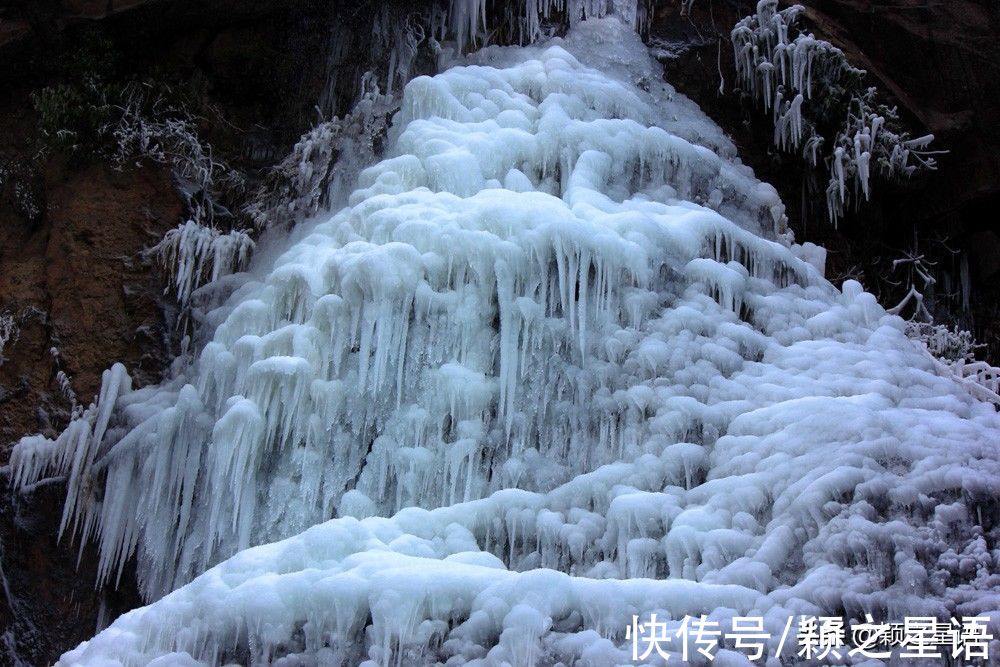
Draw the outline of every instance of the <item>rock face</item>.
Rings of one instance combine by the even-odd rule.
[[[69,388],[83,405],[89,403],[99,389],[101,374],[110,359],[120,358],[146,382],[157,380],[169,355],[159,276],[141,257],[142,250],[176,223],[182,211],[167,172],[149,166],[118,173],[100,164],[73,167],[51,162],[43,174],[17,174],[17,178],[34,181],[33,201],[41,211],[32,218],[8,196],[0,206],[0,310],[13,314],[19,330],[2,352],[6,358],[0,369],[0,461],[7,458],[7,444],[25,434],[60,428],[72,404],[56,375],[60,370],[69,377]],[[65,648],[67,639],[85,638],[101,613],[120,611],[136,604],[135,592],[112,596],[129,601],[123,607],[95,595],[92,563],[85,550],[79,569],[67,539],[59,546],[55,537],[62,506],[59,488],[50,485],[21,500],[5,495],[0,506],[0,562],[11,599],[0,598],[0,626],[11,631],[0,645],[0,663],[16,664],[14,656],[31,664],[43,664]],[[7,195],[24,183],[16,180],[7,184]]]
[[[101,374],[110,359],[120,358],[145,381],[157,380],[169,353],[164,338],[164,316],[159,303],[163,287],[141,252],[178,221],[182,212],[168,175],[163,170],[147,167],[120,173],[94,163],[83,170],[54,165],[45,176],[46,211],[37,224],[18,218],[9,206],[0,209],[0,303],[17,317],[20,334],[5,350],[6,361],[0,368],[0,441],[8,443],[27,433],[56,427],[58,413],[70,407],[55,378],[60,369],[70,378],[70,388],[84,405],[90,402],[100,387]]]
[[[65,539],[58,541],[56,532],[64,495],[59,485],[48,485],[34,491],[29,497],[0,504],[0,538],[3,550],[1,576],[4,591],[0,596],[0,664],[21,666],[51,664],[67,648],[89,637],[97,626],[103,626],[122,613],[141,604],[132,573],[126,570],[119,588],[98,593],[94,589],[97,559],[90,545],[85,546],[77,562],[77,550]]]
[[[139,384],[158,381],[177,346],[170,320],[174,303],[164,296],[163,276],[142,253],[183,220],[183,208],[168,169],[149,163],[119,171],[86,156],[39,155],[31,92],[60,82],[58,66],[79,30],[96,30],[113,41],[127,63],[149,70],[159,68],[184,81],[205,100],[206,137],[230,162],[249,172],[282,156],[311,120],[324,65],[321,55],[327,36],[309,23],[327,16],[308,2],[71,1],[36,0],[8,3],[0,12],[0,154],[0,317],[9,312],[17,329],[0,354],[0,467],[7,461],[9,444],[27,433],[59,431],[72,405],[56,374],[63,371],[80,404],[89,405],[99,388],[102,371],[120,359]],[[77,558],[77,547],[68,536],[56,541],[64,496],[59,483],[48,484],[23,497],[0,496],[0,664],[45,664],[94,633],[95,627],[140,603],[128,571],[118,592],[94,592],[95,570],[90,546]],[[0,485],[6,486],[5,468],[0,468]]]
[[[111,359],[120,358],[143,382],[157,381],[170,355],[160,277],[141,256],[143,250],[177,222],[182,212],[168,173],[151,165],[119,173],[97,162],[83,167],[54,162],[34,178],[40,214],[32,220],[8,196],[0,206],[0,310],[13,314],[19,331],[2,352],[6,358],[0,370],[0,460],[7,460],[7,444],[25,434],[60,429],[72,404],[56,375],[61,370],[69,379],[69,388],[83,405],[92,401],[100,386],[101,374]],[[10,630],[0,645],[0,663],[45,664],[70,644],[89,635],[101,614],[116,614],[135,605],[138,598],[126,580],[123,592],[105,600],[93,590],[93,561],[85,549],[78,565],[68,538],[57,544],[57,528],[62,509],[62,495],[57,485],[49,485],[22,499],[4,495],[0,507],[0,563],[11,598],[0,597],[0,627]],[[8,183],[8,194],[20,183]]]

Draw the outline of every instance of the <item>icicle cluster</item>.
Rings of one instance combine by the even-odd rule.
[[[402,12],[390,3],[382,3],[377,11],[368,40],[369,60],[373,66],[385,66],[385,95],[392,96],[413,77],[413,69],[422,50],[438,58],[443,54],[440,42],[449,34],[447,2],[435,2],[417,11],[408,8]]]
[[[374,12],[370,31],[359,36],[349,20],[337,21],[332,25],[327,60],[326,83],[318,108],[325,117],[334,115],[345,94],[353,101],[356,92],[353,88],[346,92],[339,88],[348,80],[357,80],[357,51],[368,49],[368,68],[378,72],[387,95],[392,95],[412,78],[418,58],[431,59],[440,67],[457,53],[492,44],[527,44],[550,37],[560,29],[572,26],[587,18],[616,16],[643,34],[648,32],[657,0],[521,0],[491,4],[484,0],[437,0],[415,8],[405,3],[386,2],[367,8]],[[679,0],[682,11],[687,12],[695,0]]]
[[[36,437],[18,444],[12,461],[15,486],[28,488],[49,473],[70,476],[63,526],[99,541],[101,578],[113,577],[134,554],[149,607],[131,612],[63,658],[61,664],[484,664],[619,664],[631,661],[624,632],[633,615],[656,613],[675,630],[683,615],[762,615],[776,645],[791,614],[974,615],[996,610],[1000,417],[936,371],[932,361],[856,282],[837,290],[811,265],[822,253],[787,245],[777,193],[732,158],[732,145],[687,101],[659,82],[644,93],[633,82],[656,81],[654,66],[632,27],[607,19],[582,22],[564,39],[530,49],[486,49],[463,66],[407,85],[385,160],[365,171],[347,206],[291,245],[266,277],[234,294],[211,341],[191,368],[165,386],[130,392],[122,368],[108,374],[100,401],[55,442]],[[250,549],[208,570],[237,551],[281,537],[287,540]]]
[[[864,72],[850,66],[841,50],[825,41],[816,39],[813,35],[800,32],[796,21],[804,9],[797,5],[778,11],[778,0],[759,0],[755,13],[739,21],[730,33],[736,56],[736,68],[739,82],[745,91],[761,102],[766,110],[775,112],[776,118],[787,116],[794,121],[782,136],[782,140],[791,141],[790,133],[796,128],[801,132],[800,102],[795,103],[800,94],[805,100],[824,93],[823,86],[840,83],[847,78],[861,76]],[[796,148],[800,142],[792,142]]]
[[[89,541],[103,527],[94,513],[86,514],[84,523],[79,523],[83,515],[77,503],[84,501],[93,483],[94,465],[101,444],[112,420],[117,399],[131,390],[131,381],[124,367],[117,363],[112,369],[104,372],[100,394],[95,404],[78,416],[56,440],[49,440],[40,435],[23,439],[11,452],[10,464],[12,472],[11,481],[14,487],[29,488],[46,474],[67,477],[67,500],[59,530],[60,536],[68,529]],[[117,558],[105,561],[103,567],[110,567],[117,561],[119,565],[118,576],[124,563],[119,554]],[[137,535],[125,536],[126,545],[116,544],[113,548],[117,549],[134,544]],[[101,572],[101,578],[108,578],[109,572]],[[121,539],[122,535],[115,535],[115,540]],[[116,520],[120,525],[124,519],[120,518]]]
[[[835,224],[843,215],[848,204],[870,198],[871,179],[875,172],[886,179],[908,178],[919,169],[935,169],[936,164],[928,147],[934,137],[930,135],[915,139],[898,130],[896,110],[875,103],[876,89],[860,86],[865,72],[850,65],[842,51],[831,44],[801,31],[798,20],[804,9],[797,5],[778,11],[778,0],[759,0],[755,13],[738,22],[731,33],[739,85],[774,117],[774,146],[787,153],[800,152],[810,165],[817,167],[825,144],[830,175],[827,191],[827,208],[830,220]],[[830,142],[821,135],[817,127],[819,119],[809,117],[809,104],[827,114],[836,113],[829,108],[846,105],[846,116]]]
[[[5,359],[3,355],[3,351],[5,346],[12,342],[16,342],[19,336],[19,328],[13,312],[8,311],[4,311],[0,313],[0,365],[2,365]]]
[[[62,359],[60,351],[57,347],[51,347],[49,351],[53,366],[56,371],[55,381],[60,393],[71,405],[71,414],[75,419],[78,415],[78,410],[77,397],[72,385],[72,378],[65,371],[62,367]]]
[[[497,27],[504,26],[518,43],[525,44],[537,41],[542,35],[544,24],[558,15],[572,26],[585,19],[615,16],[641,32],[645,32],[652,17],[653,0],[520,0],[516,2],[505,3],[506,17]],[[487,0],[452,0],[448,17],[448,34],[454,35],[460,49],[470,46],[482,46],[486,35],[493,26],[487,26]],[[689,6],[693,0],[684,0],[683,5]]]
[[[223,232],[190,220],[165,234],[160,242],[150,251],[158,257],[161,264],[168,272],[168,289],[172,289],[181,307],[187,305],[193,292],[203,285],[217,280],[221,277],[244,269],[248,263],[255,243],[246,232],[239,230]]]

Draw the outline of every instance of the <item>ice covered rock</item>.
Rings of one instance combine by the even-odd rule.
[[[274,664],[525,664],[630,662],[623,634],[633,614],[656,613],[676,627],[685,614],[757,613],[778,636],[789,613],[987,613],[998,608],[991,590],[997,554],[1000,422],[993,407],[970,396],[855,282],[836,290],[817,270],[821,252],[789,247],[777,194],[736,161],[732,145],[692,105],[657,80],[648,54],[629,25],[605,19],[581,23],[565,39],[530,48],[486,50],[438,76],[410,82],[394,124],[390,156],[364,173],[350,204],[292,243],[264,279],[239,289],[218,317],[221,323],[193,366],[162,387],[130,393],[120,372],[110,375],[99,404],[58,441],[25,440],[14,454],[14,477],[26,487],[51,470],[69,470],[87,483],[71,484],[64,523],[100,540],[103,573],[112,573],[134,554],[150,606],[130,613],[62,659],[64,664],[206,664],[269,661]]]

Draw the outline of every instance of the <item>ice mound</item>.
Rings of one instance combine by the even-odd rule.
[[[62,659],[63,665],[328,664],[617,664],[632,660],[624,635],[634,613],[678,620],[685,615],[761,615],[776,639],[789,615],[999,615],[999,419],[992,405],[976,401],[905,336],[901,319],[889,315],[855,282],[836,290],[818,272],[816,252],[789,245],[780,200],[737,160],[722,132],[660,80],[634,30],[612,18],[582,23],[566,38],[535,48],[485,50],[464,65],[408,84],[387,159],[366,171],[349,204],[288,249],[265,279],[239,289],[195,365],[171,385],[133,392],[121,367],[109,372],[100,401],[57,440],[26,439],[13,454],[15,482],[26,487],[54,470],[70,477],[64,526],[100,543],[102,577],[112,577],[134,553],[150,606],[127,614]]]

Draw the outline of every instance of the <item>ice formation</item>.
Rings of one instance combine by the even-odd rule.
[[[787,153],[799,152],[815,168],[820,162],[820,150],[827,141],[817,133],[814,121],[823,114],[831,115],[845,105],[844,119],[833,119],[841,125],[830,138],[825,160],[830,172],[827,190],[827,207],[830,220],[835,225],[850,204],[870,199],[871,176],[878,174],[887,179],[908,178],[921,169],[936,170],[935,155],[941,152],[928,149],[934,135],[913,138],[900,130],[896,109],[875,103],[876,89],[861,87],[865,72],[852,66],[839,48],[802,30],[798,17],[806,10],[798,4],[779,10],[779,0],[758,0],[755,13],[739,21],[731,32],[738,81],[743,90],[773,115],[774,145]],[[813,107],[810,120],[803,108],[811,103]]]
[[[542,24],[558,14],[573,27],[581,20],[614,16],[641,31],[645,29],[650,21],[655,0],[522,0],[506,3],[506,17],[502,24],[515,31],[515,36],[522,44],[536,41],[542,34]],[[455,36],[459,48],[479,44],[487,31],[487,0],[451,0],[448,15],[440,17],[448,22],[444,26]],[[694,0],[681,0],[682,9],[689,9]]]
[[[631,662],[624,634],[633,614],[657,613],[676,627],[683,615],[762,615],[775,639],[791,614],[898,617],[904,614],[1000,616],[996,594],[1000,420],[991,404],[978,401],[905,335],[903,320],[886,313],[855,281],[838,290],[822,278],[822,250],[790,244],[780,199],[736,159],[734,147],[694,106],[663,83],[634,29],[614,17],[580,23],[566,38],[530,48],[489,48],[433,78],[419,77],[406,87],[385,160],[364,172],[347,208],[314,223],[261,280],[241,286],[214,318],[220,323],[195,363],[164,386],[133,391],[121,365],[107,372],[100,399],[57,440],[25,439],[12,454],[14,484],[26,488],[52,473],[69,479],[63,529],[99,543],[101,579],[113,579],[133,555],[149,606],[129,613],[61,660],[63,665],[340,664],[614,664]]]
[[[255,243],[246,231],[240,230],[222,231],[190,220],[167,232],[152,250],[168,273],[168,284],[182,306],[188,303],[193,292],[203,285],[217,280],[223,276],[244,269],[249,261]]]
[[[3,355],[4,347],[9,343],[16,342],[19,336],[19,328],[16,321],[14,313],[10,311],[4,311],[0,313],[0,365],[2,365],[5,359]]]

